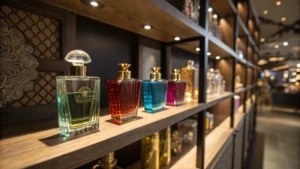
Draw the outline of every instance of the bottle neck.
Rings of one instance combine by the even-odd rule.
[[[71,66],[71,75],[78,76],[86,76],[87,67],[85,66]]]

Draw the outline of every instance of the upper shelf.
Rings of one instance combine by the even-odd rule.
[[[100,157],[110,152],[115,151],[121,148],[145,137],[153,133],[161,130],[180,121],[212,106],[227,98],[233,97],[233,93],[226,92],[221,95],[213,98],[209,98],[207,104],[186,104],[181,106],[173,107],[167,106],[166,110],[154,114],[146,113],[144,112],[144,108],[139,108],[138,119],[120,126],[109,122],[111,118],[109,114],[100,118],[100,131],[70,140],[66,140],[60,137],[58,128],[43,131],[16,137],[0,140],[0,168],[17,168],[21,166],[25,168],[29,167],[38,168],[50,168],[55,165],[58,168],[74,168],[87,163]],[[24,153],[28,158],[24,158]]]
[[[205,30],[196,23],[191,20],[170,4],[166,1],[162,0],[152,0],[142,1],[138,0],[122,1],[103,0],[105,7],[100,9],[87,6],[81,3],[80,0],[41,0],[47,3],[73,12],[111,25],[133,32],[165,42],[170,42],[174,40],[174,37],[178,36],[182,39],[204,35],[205,35]],[[154,28],[150,30],[145,30],[142,26],[147,24],[151,25]]]

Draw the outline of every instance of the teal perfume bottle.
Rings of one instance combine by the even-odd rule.
[[[98,130],[99,126],[100,104],[100,78],[96,77],[86,76],[86,66],[83,65],[91,62],[90,56],[85,52],[81,50],[73,50],[66,55],[65,60],[72,63],[73,65],[71,68],[71,76],[56,76],[57,86],[57,95],[58,115],[58,119],[60,131],[61,135],[68,137],[76,136],[91,131]]]
[[[166,80],[161,79],[160,67],[153,67],[152,70],[153,71],[150,75],[150,80],[144,80],[142,86],[143,86],[144,106],[146,112],[152,113],[160,111],[164,109],[166,104],[166,96],[168,81]]]

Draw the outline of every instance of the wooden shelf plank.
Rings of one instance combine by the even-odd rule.
[[[54,6],[73,12],[77,14],[97,20],[141,35],[165,42],[169,42],[173,41],[174,37],[178,36],[183,39],[194,37],[206,34],[205,30],[182,13],[166,1],[158,0],[154,0],[142,1],[138,0],[122,1],[118,1],[104,0],[100,1],[106,6],[103,8],[94,8],[85,5],[80,2],[80,0],[42,0],[42,1]],[[149,24],[154,28],[150,30],[145,30],[142,26],[146,24]]]
[[[233,13],[237,13],[237,10],[232,0],[211,0],[210,3],[212,8],[216,11],[223,17],[229,16],[235,14]]]
[[[198,104],[194,103],[173,107],[167,106],[167,110],[153,114],[145,113],[143,108],[139,108],[139,112],[138,115],[140,119],[125,124],[120,126],[107,122],[111,119],[110,115],[102,116],[100,119],[100,132],[94,133],[71,140],[65,140],[59,136],[59,129],[57,128],[29,134],[1,140],[0,143],[0,168],[4,167],[6,168],[31,167],[36,168],[41,167],[50,168],[54,165],[58,168],[74,168],[97,159],[110,152],[115,151],[140,139],[165,128],[212,106],[229,97],[233,97],[233,93],[229,92],[224,92],[221,96],[209,99],[208,103],[204,104]]]

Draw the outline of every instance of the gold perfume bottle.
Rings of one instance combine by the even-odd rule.
[[[197,102],[198,98],[198,81],[199,73],[198,69],[194,66],[194,61],[190,60],[187,63],[187,67],[182,68],[182,72],[181,74],[182,80],[185,80],[186,82],[185,100],[185,102]]]
[[[160,168],[161,168],[165,167],[169,165],[171,160],[171,131],[170,127],[168,127],[159,132],[159,148]]]
[[[157,132],[153,134],[144,138],[141,140],[142,144],[142,159],[141,168],[144,169],[158,169],[160,168],[159,163],[160,160],[159,155],[159,133]]]

